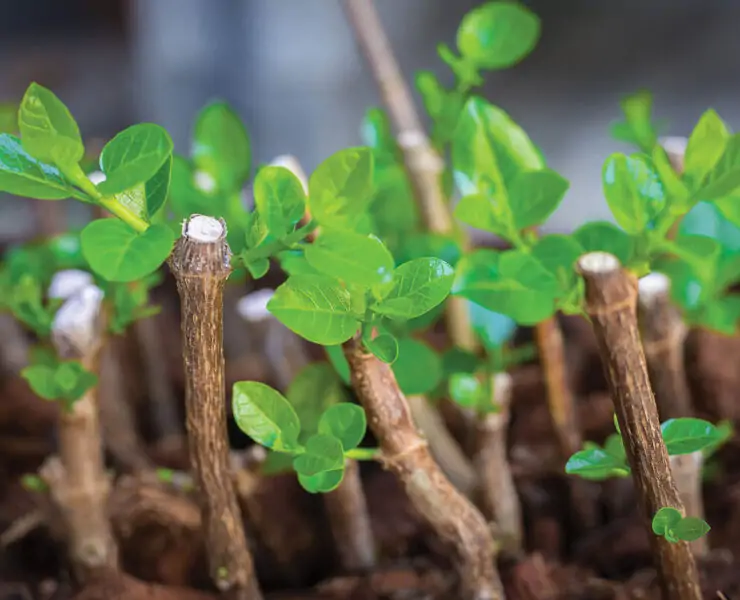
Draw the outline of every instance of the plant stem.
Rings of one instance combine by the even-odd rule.
[[[379,441],[381,452],[380,461],[399,478],[413,506],[441,538],[452,545],[456,551],[464,598],[471,600],[498,600],[503,598],[503,591],[495,565],[494,544],[483,517],[478,510],[451,485],[432,458],[426,443],[414,426],[407,401],[400,389],[390,366],[382,362],[364,348],[359,335],[342,345],[350,367],[352,385],[367,414],[371,430]]]
[[[60,410],[58,426],[59,440],[59,459],[50,459],[42,469],[42,474],[50,489],[52,497],[59,508],[66,526],[71,561],[78,576],[83,581],[99,570],[118,567],[118,550],[112,533],[106,506],[110,490],[110,482],[105,470],[101,429],[99,420],[97,390],[90,389],[67,410]],[[101,309],[103,294],[95,285],[88,285],[69,298],[56,314],[52,330],[52,341],[61,360],[79,360],[85,369],[95,374],[104,339],[105,313]]]
[[[226,418],[224,362],[222,342],[223,334],[223,289],[230,272],[231,253],[226,240],[226,227],[224,221],[201,215],[193,215],[183,223],[182,233],[169,260],[171,270],[176,280],[181,302],[181,320],[186,387],[186,420],[191,464],[198,487],[205,528],[210,574],[219,589],[237,600],[257,600],[261,598],[251,555],[248,548],[230,471]]]
[[[691,399],[684,362],[684,343],[687,333],[687,329],[678,310],[670,300],[670,279],[661,273],[651,273],[640,280],[638,284],[638,321],[640,326],[643,348],[647,362],[650,380],[657,402],[660,419],[665,420],[682,417],[688,417],[692,415]]]
[[[473,460],[480,482],[480,489],[484,515],[495,522],[497,531],[497,539],[501,548],[515,554],[521,553],[523,540],[522,518],[519,501],[507,455],[507,429],[509,421],[509,406],[511,398],[512,381],[510,375],[502,372],[492,377],[492,403],[498,408],[497,412],[485,414],[478,420],[475,451]]]
[[[362,486],[359,465],[355,460],[346,460],[343,480],[337,489],[324,495],[324,501],[329,517],[329,523],[342,567],[348,571],[369,571],[376,566],[376,547],[369,516],[366,499]]]
[[[679,494],[684,505],[687,516],[704,518],[704,506],[702,494],[702,469],[704,462],[704,455],[700,452],[695,452],[691,454],[671,456],[670,461],[673,474]],[[703,556],[707,554],[709,549],[707,536],[703,536],[689,544],[695,556]]]
[[[663,594],[666,600],[700,600],[702,596],[696,563],[686,542],[672,543],[652,532],[652,518],[661,507],[673,507],[683,513],[684,508],[673,478],[665,445],[662,438],[657,409],[651,387],[638,331],[636,311],[637,297],[637,283],[635,277],[622,269],[617,257],[606,253],[597,252],[584,255],[578,260],[578,269],[585,281],[586,293],[586,309],[591,318],[614,406],[644,519],[645,528],[651,542]]]

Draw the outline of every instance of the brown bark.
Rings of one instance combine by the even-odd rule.
[[[637,301],[637,283],[635,277],[622,269],[617,258],[607,253],[592,253],[582,256],[578,263],[578,269],[584,278],[586,286],[586,309],[591,318],[627,454],[644,520],[644,526],[650,540],[665,600],[698,600],[702,597],[696,563],[686,542],[672,543],[652,532],[652,518],[661,507],[673,507],[683,513],[684,508],[673,478],[665,445],[662,439],[657,409],[650,383],[637,325],[636,307]]]
[[[324,502],[327,509],[330,527],[342,568],[348,571],[369,571],[376,565],[376,545],[371,527],[367,504],[360,476],[358,461],[348,460],[345,467],[344,479],[337,489],[324,495]]]
[[[492,537],[480,512],[451,485],[432,458],[426,443],[414,426],[407,401],[399,388],[391,368],[363,348],[359,336],[344,343],[344,352],[350,366],[352,384],[367,414],[370,427],[379,442],[383,464],[396,475],[403,485],[412,505],[440,537],[455,548],[464,598],[471,600],[497,600],[503,598],[502,586],[495,566],[494,547]]]
[[[218,588],[237,600],[256,600],[261,598],[251,555],[248,548],[230,470],[226,418],[223,343],[223,289],[231,270],[230,263],[231,253],[225,239],[226,227],[224,222],[194,214],[184,223],[182,235],[176,244],[169,261],[181,300],[181,322],[186,389],[186,420],[191,464],[198,488],[205,529],[210,573]]]
[[[99,571],[118,568],[118,550],[112,534],[106,503],[110,492],[110,482],[105,469],[101,429],[98,411],[98,389],[89,390],[67,410],[60,410],[58,423],[59,445],[59,456],[48,459],[40,471],[49,486],[52,498],[61,515],[66,531],[71,562],[79,579],[84,581]],[[90,285],[68,300],[58,313],[53,327],[52,338],[59,357],[64,360],[79,360],[86,370],[96,373],[104,337],[105,319],[100,307],[103,292]],[[83,309],[87,318],[83,321],[79,318]],[[77,313],[70,320],[65,317],[73,313]]]
[[[473,462],[479,477],[482,503],[484,515],[495,522],[496,528],[496,537],[501,548],[512,553],[518,553],[522,550],[523,534],[520,504],[507,455],[507,429],[509,421],[509,406],[511,399],[511,378],[508,374],[502,373],[492,377],[493,404],[498,408],[498,412],[486,414],[479,419],[477,428],[476,445]]]
[[[651,385],[655,395],[661,420],[692,416],[691,400],[684,360],[684,342],[688,331],[677,308],[672,304],[669,293],[670,280],[662,274],[653,273],[641,279],[638,285],[638,321],[640,326],[643,348],[647,362]]]

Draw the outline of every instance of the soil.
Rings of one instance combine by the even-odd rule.
[[[208,580],[199,513],[193,494],[126,470],[116,455],[107,457],[116,477],[109,505],[123,572],[102,572],[81,587],[75,582],[67,562],[63,541],[44,493],[27,491],[20,483],[21,475],[34,472],[55,449],[54,426],[58,407],[35,396],[18,374],[9,373],[0,383],[0,600],[203,600],[217,597]],[[547,411],[543,381],[537,364],[526,364],[514,370],[514,392],[509,436],[510,456],[525,518],[527,551],[523,556],[501,556],[499,562],[508,600],[647,600],[660,598],[645,534],[629,479],[585,484],[598,523],[585,531],[571,514],[568,487]],[[272,600],[367,600],[456,599],[456,580],[449,553],[419,521],[392,476],[374,464],[362,464],[362,474],[377,543],[382,557],[379,568],[368,574],[342,573],[336,562],[321,498],[303,492],[291,474],[259,479],[242,511],[271,526],[269,535],[244,518],[265,595]],[[707,469],[704,491],[711,553],[699,563],[705,599],[740,599],[740,499],[740,441],[732,440],[713,458]],[[693,331],[687,342],[686,357],[697,417],[740,421],[738,402],[740,339]],[[568,346],[571,381],[578,398],[584,438],[600,442],[613,431],[612,408],[589,326],[576,318],[562,319]],[[145,385],[136,374],[138,355],[134,344],[122,344],[126,391],[144,449],[155,465],[187,469],[187,451],[176,444],[164,450],[153,423]],[[157,294],[164,311],[154,321],[165,343],[168,371],[164,374],[178,394],[178,415],[182,416],[182,366],[179,361],[179,332],[176,294],[169,280]],[[241,356],[228,356],[227,389],[239,379],[261,379],[271,383],[258,340],[251,340],[252,351]],[[247,449],[250,441],[232,426],[231,439],[233,449]],[[259,285],[275,286],[278,282],[266,280]]]

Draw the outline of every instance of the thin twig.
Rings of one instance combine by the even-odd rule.
[[[634,276],[622,269],[618,259],[607,253],[596,252],[585,255],[578,260],[578,269],[586,283],[586,309],[591,318],[609,387],[643,516],[645,528],[652,546],[662,590],[666,600],[700,600],[702,596],[696,562],[686,542],[672,543],[652,532],[652,518],[661,507],[672,507],[684,514],[684,507],[672,475],[667,450],[662,437],[656,404],[650,384],[637,324],[637,282]]]
[[[181,320],[186,388],[186,420],[189,442],[190,460],[199,491],[211,577],[221,591],[226,592],[235,600],[260,600],[262,596],[258,586],[252,558],[248,548],[230,470],[225,398],[225,382],[223,348],[223,289],[231,270],[231,253],[226,240],[226,227],[224,221],[193,214],[183,225],[182,235],[176,244],[169,261],[171,270],[176,280],[181,302]]]

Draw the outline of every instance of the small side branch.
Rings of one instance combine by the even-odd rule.
[[[352,384],[367,414],[370,426],[379,443],[384,464],[398,477],[414,507],[440,537],[455,548],[463,591],[463,598],[471,600],[501,600],[504,594],[495,564],[494,544],[483,517],[477,509],[452,486],[432,458],[426,443],[414,426],[408,404],[398,385],[390,366],[380,361],[363,347],[357,336],[344,344],[344,352],[350,366]]]
[[[609,387],[642,511],[646,530],[650,539],[664,597],[671,600],[698,600],[702,599],[696,562],[686,542],[672,543],[652,532],[652,518],[661,507],[673,507],[683,513],[684,507],[672,475],[668,454],[662,439],[657,409],[650,383],[637,325],[637,283],[634,276],[623,270],[617,258],[609,254],[598,252],[586,254],[579,259],[578,268],[586,283],[586,308],[591,318]]]
[[[219,589],[237,600],[260,600],[262,596],[259,590],[252,560],[247,544],[230,470],[226,418],[223,343],[223,289],[231,270],[230,263],[231,253],[227,243],[225,222],[210,217],[194,215],[184,222],[182,234],[169,260],[170,267],[176,280],[181,302],[181,319],[186,387],[186,419],[191,464],[200,496],[211,577]]]
[[[484,515],[495,523],[497,536],[501,548],[515,554],[522,550],[523,536],[520,505],[507,455],[507,430],[509,422],[509,406],[511,398],[512,382],[510,375],[503,372],[494,376],[492,380],[493,404],[498,408],[498,412],[487,414],[479,420],[477,428],[476,445],[473,462],[478,474]]]

